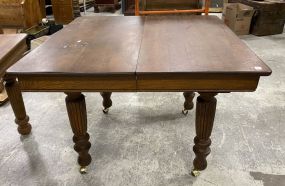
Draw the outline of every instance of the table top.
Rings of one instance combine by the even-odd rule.
[[[177,72],[182,73],[252,73],[267,74],[270,70],[221,20],[214,16],[167,16],[159,17],[157,16],[147,17],[147,18],[144,30],[144,37],[142,41],[137,72],[138,73],[168,73],[168,74]]]
[[[10,52],[14,50],[17,46],[19,44],[26,38],[26,34],[11,34],[3,35],[5,34],[0,34],[0,65],[4,59],[8,56]]]
[[[97,17],[82,17],[77,19],[62,30],[54,34],[53,36],[40,46],[31,52],[10,69],[7,71],[18,73],[45,73],[60,74],[64,73],[73,74],[122,74],[134,76],[143,30],[144,19],[139,17],[117,17],[99,16]]]
[[[133,76],[143,74],[166,74],[170,76],[179,73],[194,74],[192,73],[235,74],[253,74],[258,76],[271,74],[271,70],[216,16],[207,16],[178,15],[170,16],[125,17],[121,16],[115,17],[111,16],[83,17],[77,19],[65,28],[54,35],[47,41],[39,47],[23,58],[16,64],[7,70],[8,74],[21,74],[78,75],[89,75],[94,76],[103,74],[112,75],[117,74],[129,76]]]

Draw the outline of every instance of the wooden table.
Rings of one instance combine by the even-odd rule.
[[[18,34],[2,35],[1,33],[0,38],[0,105],[4,104],[8,99],[5,89],[4,90],[3,80],[2,78],[7,68],[14,64],[17,60],[21,58],[28,49],[26,42],[26,34]]]
[[[73,140],[75,144],[74,149],[79,153],[78,162],[82,170],[91,163],[91,157],[88,151],[91,146],[87,129],[87,122],[85,102],[82,92],[103,92],[105,106],[110,106],[110,101],[111,92],[159,92],[163,91],[178,92],[185,92],[186,102],[191,103],[193,98],[193,92],[198,92],[196,111],[196,135],[193,149],[195,154],[193,175],[200,170],[204,170],[207,166],[206,156],[210,154],[211,134],[215,115],[216,105],[215,95],[221,93],[255,91],[259,81],[260,76],[266,76],[271,74],[271,70],[219,19],[214,16],[178,16],[120,17],[83,17],[76,20],[28,55],[8,70],[5,78],[7,91],[15,114],[19,133],[24,135],[30,133],[31,129],[20,91],[49,92],[65,92],[67,110],[72,130],[74,134]]]

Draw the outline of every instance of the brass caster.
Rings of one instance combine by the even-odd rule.
[[[188,110],[184,109],[182,110],[182,114],[186,116],[188,114]]]
[[[79,170],[81,174],[86,174],[87,172],[87,168],[84,166],[80,167],[80,170]]]
[[[200,175],[200,171],[198,170],[194,170],[194,168],[191,172],[191,175],[195,177],[198,177]]]
[[[109,112],[109,108],[103,108],[103,110],[102,110],[104,114],[107,114]]]

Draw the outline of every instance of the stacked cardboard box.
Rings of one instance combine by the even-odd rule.
[[[224,5],[223,14],[223,19],[226,25],[227,25],[238,35],[244,35],[249,34],[250,26],[253,14],[254,14],[254,10],[252,7],[239,3],[229,3]]]
[[[253,17],[251,29],[251,33],[258,36],[280,34],[283,32],[285,20],[285,1],[283,0],[266,0],[262,1],[244,0],[238,0],[242,3],[252,7],[256,9],[256,13]]]

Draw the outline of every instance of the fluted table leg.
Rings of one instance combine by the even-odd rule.
[[[106,113],[104,114],[108,113],[109,109],[112,105],[112,103],[111,96],[112,92],[101,92],[100,95],[102,96],[103,100],[102,105],[103,103],[103,113]]]
[[[17,81],[16,82],[16,78],[11,78],[7,79],[6,77],[5,82],[6,80],[5,86],[11,105],[14,112],[15,118],[16,116],[15,123],[19,124],[18,125],[18,132],[23,135],[26,135],[30,133],[32,128],[30,124],[29,123],[29,118],[26,114],[26,112],[24,104],[22,95]]]
[[[197,172],[206,169],[207,165],[207,161],[206,158],[210,153],[211,149],[210,151],[211,140],[210,138],[213,126],[215,116],[216,106],[216,102],[217,102],[215,97],[218,93],[200,93],[200,95],[197,99],[196,112],[196,136],[194,139],[195,146],[194,144],[193,150],[196,156],[193,162],[194,168],[192,172],[192,173],[195,177],[200,172]]]
[[[195,93],[193,92],[184,92],[183,95],[185,99],[184,105],[184,109],[182,111],[183,114],[186,115],[187,115],[189,110],[193,109],[194,105],[193,100],[195,96]]]
[[[91,144],[89,141],[89,135],[87,132],[87,117],[85,100],[84,96],[80,93],[65,93],[67,94],[66,101],[66,105],[69,118],[71,127],[74,134],[73,140],[75,144],[74,147],[75,151],[79,154],[78,160],[78,164],[81,166],[80,171],[82,173],[86,173],[86,166],[88,166],[91,162],[91,157],[88,151],[90,150]]]

